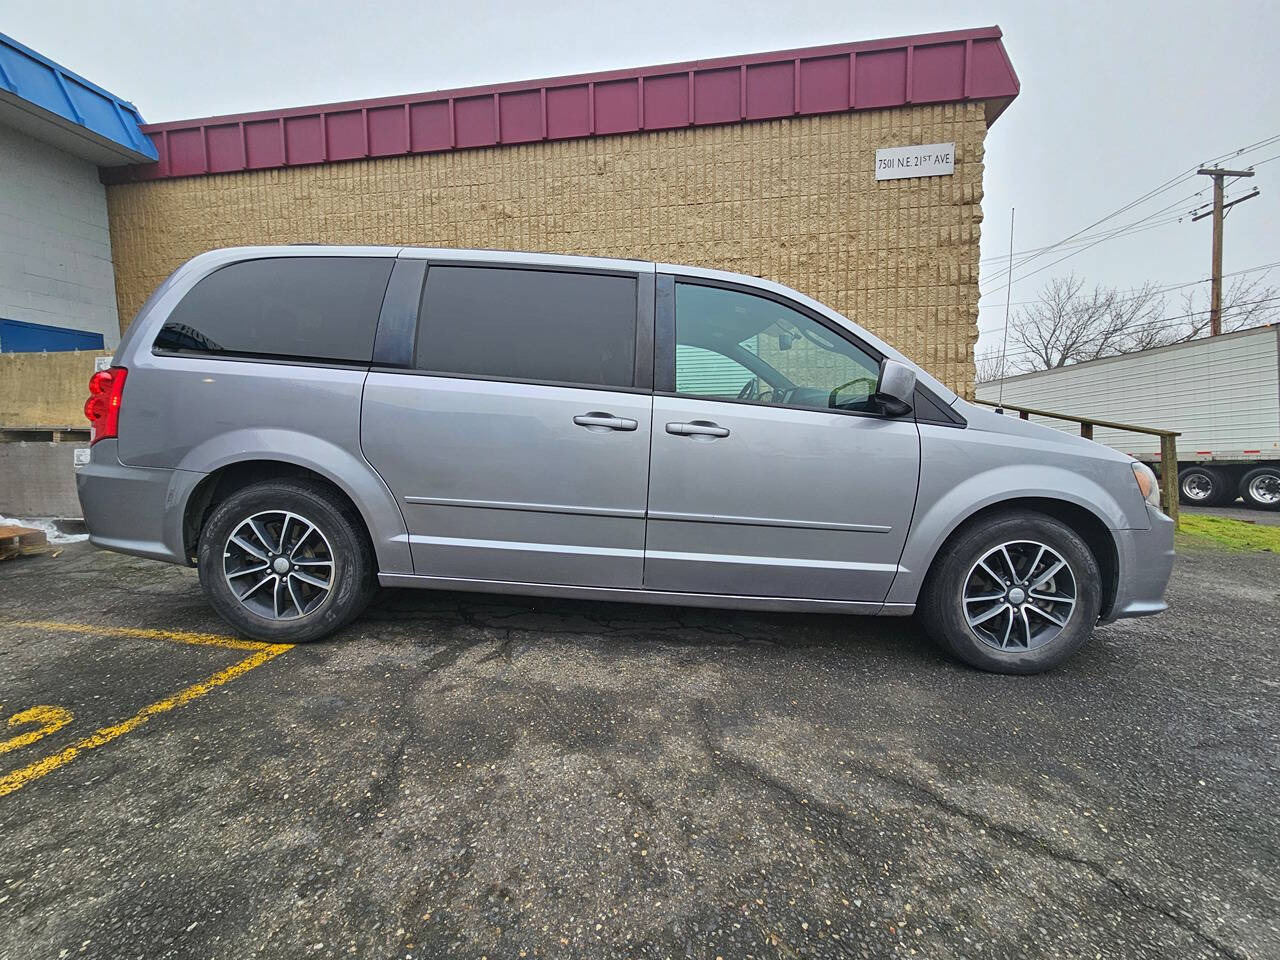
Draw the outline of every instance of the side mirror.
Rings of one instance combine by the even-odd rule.
[[[905,364],[891,359],[886,359],[881,363],[879,383],[874,397],[882,406],[886,415],[892,417],[904,416],[912,411],[916,380],[915,370]]]

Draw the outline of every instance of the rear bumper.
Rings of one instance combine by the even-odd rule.
[[[205,474],[190,471],[129,466],[119,462],[116,439],[105,439],[91,446],[89,463],[76,467],[76,486],[91,543],[106,549],[162,561],[185,564],[182,523],[184,507],[191,492]]]
[[[1116,597],[1111,609],[1103,618],[1103,623],[1118,619],[1154,615],[1168,609],[1164,594],[1171,573],[1174,559],[1174,524],[1171,518],[1149,505],[1147,509],[1151,522],[1148,530],[1116,530],[1116,540],[1119,564],[1119,574]]]

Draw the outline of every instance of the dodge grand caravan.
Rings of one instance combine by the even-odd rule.
[[[1158,486],[1149,468],[1098,444],[972,406],[882,341],[820,303],[778,284],[747,276],[650,262],[466,250],[309,246],[223,249],[189,260],[155,291],[127,331],[109,369],[94,375],[85,412],[94,426],[89,461],[77,469],[78,489],[92,542],[104,548],[195,567],[210,604],[239,632],[267,641],[308,641],[327,635],[359,615],[380,585],[740,608],[918,616],[927,630],[958,657],[985,670],[1027,674],[1054,666],[1082,646],[1097,622],[1159,613],[1172,563],[1172,523],[1159,509]]]

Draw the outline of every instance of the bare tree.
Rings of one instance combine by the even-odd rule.
[[[978,353],[975,358],[976,382],[980,384],[991,382],[1002,379],[1009,365],[999,349],[993,349]],[[1010,375],[1018,371],[1009,369]]]
[[[1265,284],[1266,274],[1250,278],[1247,274],[1233,277],[1223,291],[1221,315],[1223,332],[1232,332],[1274,322],[1280,314],[1280,294],[1274,286]],[[1183,294],[1182,300],[1185,328],[1180,330],[1178,339],[1166,342],[1180,342],[1208,335],[1210,330],[1209,302],[1210,292],[1207,284],[1202,284]]]
[[[1124,352],[1133,331],[1156,321],[1164,314],[1164,301],[1154,284],[1149,283],[1127,295],[1099,285],[1086,292],[1083,279],[1073,276],[1053,278],[1044,286],[1039,301],[1019,309],[1009,333],[1011,367],[1021,370],[1044,370]]]
[[[1044,286],[1037,301],[1021,308],[1010,323],[1007,356],[990,350],[977,357],[979,383],[1018,373],[1051,369],[1071,364],[1195,339],[1209,333],[1207,285],[1200,286],[1183,295],[1180,308],[1172,308],[1158,286],[1150,282],[1130,292],[1098,286],[1086,291],[1083,279],[1073,276],[1053,278]],[[1243,276],[1234,279],[1223,293],[1223,331],[1235,331],[1280,319],[1280,296],[1275,287],[1264,284],[1265,276],[1249,279]]]

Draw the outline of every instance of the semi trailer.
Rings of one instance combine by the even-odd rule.
[[[1270,325],[992,381],[977,385],[978,400],[1180,432],[1177,442],[1180,501],[1189,505],[1228,505],[1241,498],[1249,508],[1280,510],[1280,326]],[[1092,438],[1162,471],[1159,437],[1097,427]],[[1037,417],[1030,418],[1064,430],[1078,430],[1077,424]]]

